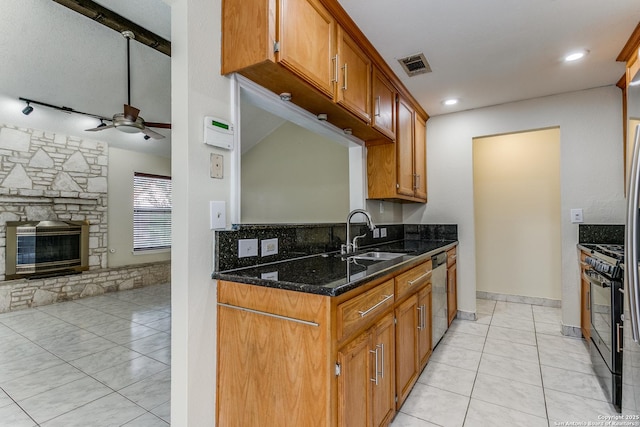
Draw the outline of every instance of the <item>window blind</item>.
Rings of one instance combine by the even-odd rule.
[[[134,252],[171,248],[171,177],[152,175],[135,172],[134,177],[134,223],[133,238]]]

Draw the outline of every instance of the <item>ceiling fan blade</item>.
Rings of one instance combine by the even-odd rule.
[[[165,123],[149,122],[145,121],[145,126],[150,127],[160,128],[167,129],[171,129],[171,124],[169,123]]]
[[[113,124],[109,125],[101,126],[95,128],[85,129],[85,131],[99,131],[107,129],[113,128],[116,126]]]
[[[162,135],[145,127],[146,128],[141,129],[141,132],[150,137],[154,139],[163,139],[166,137]]]
[[[132,121],[136,121],[138,117],[140,110],[134,107],[127,104],[124,104],[124,116]]]

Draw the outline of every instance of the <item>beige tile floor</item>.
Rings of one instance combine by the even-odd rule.
[[[170,420],[170,285],[166,284],[105,295],[10,313],[0,314],[0,340],[2,347],[0,354],[0,426],[15,427],[102,427],[122,426],[131,427],[167,427]]]
[[[0,315],[0,339],[3,345],[0,355],[0,426],[23,427],[88,426],[167,427],[170,419],[170,285],[160,285]],[[592,372],[588,352],[583,340],[561,336],[560,330],[560,309],[513,303],[477,300],[478,321],[455,320],[434,353],[410,395],[393,422],[392,427],[474,426],[553,427],[564,421],[598,421],[598,415],[614,414]]]
[[[554,427],[569,421],[585,423],[573,425],[600,425],[599,415],[615,415],[615,409],[609,404],[591,368],[589,353],[584,340],[562,336],[560,309],[524,304],[483,300],[477,301],[478,321],[455,320],[436,349],[407,400],[391,425],[393,427],[501,427]]]

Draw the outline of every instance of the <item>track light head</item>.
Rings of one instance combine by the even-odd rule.
[[[107,126],[101,118],[100,123],[97,127],[97,128],[101,128]]]
[[[144,135],[144,139],[147,140],[149,140],[151,137],[148,135]]]
[[[31,105],[30,107],[30,104],[27,100],[27,105],[22,111],[22,112],[24,115],[28,115],[32,113],[34,109]]]

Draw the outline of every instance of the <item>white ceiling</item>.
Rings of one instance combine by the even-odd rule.
[[[640,20],[640,0],[455,0],[403,0],[399,2],[384,0],[338,0],[408,88],[431,116],[559,93],[615,84],[624,72],[624,65],[614,60]],[[25,106],[16,99],[24,97],[109,117],[121,111],[126,99],[126,41],[121,35],[52,1],[34,0],[2,0],[0,19],[0,55],[3,65],[0,71],[0,111],[15,124],[40,128],[104,140],[113,145],[166,155],[170,154],[170,131],[160,129],[167,139],[145,141],[140,134],[128,135],[113,129],[88,134],[82,130],[97,125],[95,120],[37,107],[29,117],[19,112]],[[147,121],[170,122],[170,58],[139,43],[132,43],[132,103]],[[98,0],[96,2],[170,40],[170,8],[163,0]],[[420,52],[425,54],[434,72],[409,78],[400,67],[396,59]],[[586,49],[591,52],[583,61],[570,64],[561,63],[562,55],[573,49]],[[445,107],[440,102],[447,97],[457,97],[462,100],[455,107]]]

